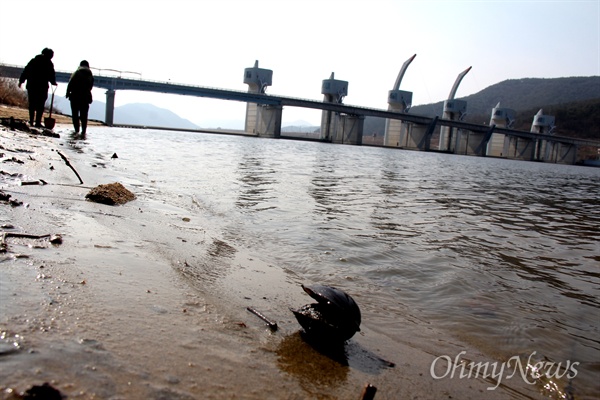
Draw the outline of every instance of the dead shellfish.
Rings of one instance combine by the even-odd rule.
[[[358,331],[360,331],[361,315],[360,310],[353,298],[346,293],[334,287],[318,285],[313,285],[309,286],[301,285],[304,291],[317,301],[317,303],[309,304],[303,306],[297,310],[291,309],[299,323],[310,337],[320,340],[327,341],[342,342],[348,340]]]

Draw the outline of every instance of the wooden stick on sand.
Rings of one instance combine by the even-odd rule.
[[[80,176],[73,166],[72,166],[68,160],[61,152],[57,150],[57,152],[61,158],[65,161],[66,165],[71,168],[76,175],[80,182],[80,184],[82,184],[84,183]]]

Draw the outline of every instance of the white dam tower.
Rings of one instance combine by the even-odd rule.
[[[410,109],[412,102],[412,97],[413,93],[408,91],[400,90],[400,85],[407,68],[417,55],[415,54],[403,64],[395,82],[393,89],[388,92],[388,111],[402,113],[406,113]],[[410,124],[406,123],[401,120],[395,119],[386,119],[384,139],[384,146],[391,147],[408,147],[408,141]]]
[[[499,102],[493,109],[491,115],[489,125],[492,126],[502,128],[512,129],[516,118],[516,111],[509,108],[502,108]],[[498,157],[506,157],[508,153],[509,140],[505,134],[494,132],[491,137],[488,143],[486,153],[487,156]]]
[[[246,107],[245,132],[254,134],[264,137],[280,137],[282,106],[267,105],[248,102]],[[268,69],[260,68],[256,59],[254,67],[244,69],[244,83],[248,85],[248,92],[264,94],[267,87],[272,85],[272,79],[273,71]]]
[[[361,144],[364,124],[364,116],[359,116],[347,114],[343,114],[335,111],[323,110],[321,121],[321,132],[320,139],[334,143],[353,144]],[[333,71],[329,78],[322,81],[321,93],[324,95],[323,102],[342,104],[343,99],[348,93],[348,82],[336,79]]]
[[[448,100],[445,101],[443,107],[443,119],[462,121],[466,115],[467,106],[467,102],[463,100],[456,100],[455,97],[458,87],[466,74],[470,71],[472,67],[470,67],[459,74],[449,94]],[[448,126],[442,126],[440,131],[439,146],[439,151],[448,151],[454,153],[459,144],[461,137],[459,130]]]

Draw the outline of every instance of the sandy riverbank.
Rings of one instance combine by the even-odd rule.
[[[116,207],[85,201],[85,195],[93,186],[120,180],[111,169],[111,154],[97,154],[92,158],[80,152],[69,138],[68,124],[55,127],[61,138],[53,138],[0,128],[1,163],[0,189],[23,205],[0,204],[2,230],[37,235],[61,233],[62,244],[51,244],[45,239],[7,238],[8,251],[0,256],[0,397],[8,399],[20,397],[16,394],[47,381],[69,398],[86,399],[291,399],[320,398],[358,399],[367,381],[379,388],[375,399],[518,398],[524,393],[535,398],[536,389],[501,385],[496,391],[485,390],[496,384],[479,379],[433,379],[429,370],[434,359],[443,354],[455,355],[464,349],[474,356],[478,352],[450,339],[436,336],[431,327],[407,324],[407,342],[399,343],[369,328],[369,315],[363,315],[362,333],[349,340],[342,357],[334,358],[321,354],[303,341],[289,308],[311,302],[300,288],[302,277],[264,262],[248,249],[238,248],[212,230],[200,209],[160,203],[153,198],[153,182],[122,182],[138,199]],[[274,333],[245,309],[252,305],[279,323],[279,329]],[[84,181],[83,186],[57,154],[57,150],[66,155]],[[48,184],[23,186],[18,183],[42,180]],[[202,268],[187,268],[191,263]]]
[[[18,120],[27,121],[29,120],[28,110],[23,108],[11,106],[4,105],[0,104],[0,118],[8,118],[12,117]],[[56,120],[56,124],[70,125],[72,121],[70,116],[61,114],[53,113],[52,118]],[[89,120],[89,126],[97,126],[102,125],[102,123],[94,120]],[[47,111],[44,115],[45,117],[49,117]]]

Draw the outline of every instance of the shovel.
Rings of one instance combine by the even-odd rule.
[[[44,118],[44,124],[47,129],[51,130],[54,128],[55,124],[55,120],[52,116],[53,103],[55,90],[56,90],[56,86],[53,86],[52,94],[51,99],[51,103],[49,111],[49,116]]]

